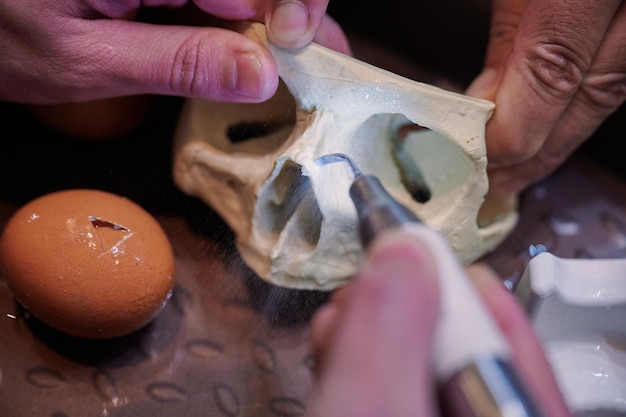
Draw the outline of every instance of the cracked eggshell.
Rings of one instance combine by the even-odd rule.
[[[162,308],[171,293],[173,285],[174,260],[172,247],[160,224],[146,211],[135,203],[123,197],[103,191],[78,189],[54,192],[35,199],[20,208],[7,223],[0,240],[0,265],[1,271],[16,299],[34,316],[51,327],[77,337],[104,339],[123,336],[141,328],[150,322]]]
[[[495,104],[411,80],[314,44],[295,50],[284,50],[267,43],[277,62],[281,81],[277,94],[263,104],[216,103],[198,99],[187,100],[178,123],[174,147],[174,180],[185,193],[200,198],[218,212],[235,232],[238,248],[245,262],[262,278],[276,285],[302,289],[331,290],[344,284],[356,273],[363,252],[358,238],[356,212],[348,191],[352,177],[347,167],[335,163],[316,170],[314,160],[323,155],[336,152],[348,154],[364,173],[377,176],[391,195],[415,212],[426,223],[443,234],[463,263],[469,263],[494,248],[517,223],[517,214],[514,207],[492,214],[478,225],[478,216],[488,189],[484,130]],[[424,204],[415,201],[402,180],[401,170],[392,152],[394,135],[409,123],[426,128],[410,133],[403,145],[405,156],[419,166],[433,197]],[[247,35],[265,43],[263,25],[252,25]]]

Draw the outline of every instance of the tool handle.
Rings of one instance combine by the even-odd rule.
[[[460,262],[442,235],[421,223],[405,223],[391,230],[386,231],[380,238],[387,234],[390,239],[394,233],[408,234],[426,244],[435,260],[439,278],[441,299],[441,309],[434,347],[434,365],[437,377],[442,382],[447,381],[453,374],[479,359],[491,356],[508,361],[509,353],[508,345],[494,320],[483,303]]]
[[[410,210],[396,201],[384,188],[378,178],[370,175],[362,175],[356,177],[350,189],[350,194],[357,210],[360,237],[364,247],[369,247],[373,242],[397,232],[408,234],[421,241],[429,248],[436,262],[441,290],[441,309],[434,349],[434,360],[435,370],[440,381],[444,382],[456,372],[480,358],[491,356],[503,359],[508,359],[508,347],[495,322],[483,303],[456,255],[445,238],[439,233],[427,226]]]
[[[435,335],[433,365],[441,390],[442,405],[445,415],[468,417],[542,417],[541,413],[526,390],[509,361],[509,348],[498,326],[469,279],[462,265],[446,239],[439,233],[428,227],[412,212],[391,197],[376,177],[367,175],[358,175],[350,188],[350,194],[357,210],[360,237],[364,247],[389,239],[397,238],[399,234],[407,235],[423,243],[429,250],[435,262],[440,283],[441,309]]]

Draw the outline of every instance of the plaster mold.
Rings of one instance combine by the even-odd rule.
[[[350,155],[364,173],[378,176],[389,192],[446,237],[463,262],[469,263],[494,248],[516,224],[517,214],[514,208],[498,213],[479,226],[477,219],[488,188],[484,131],[494,106],[491,102],[476,99],[410,80],[315,44],[296,50],[283,50],[267,43],[278,64],[281,81],[278,93],[267,102],[258,104],[217,103],[196,99],[186,100],[175,137],[174,179],[180,189],[203,200],[221,215],[237,235],[237,245],[243,259],[261,278],[280,286],[303,289],[331,290],[346,283],[357,270],[362,253],[357,232],[356,212],[348,193],[351,176],[346,166],[334,163],[318,169],[312,162],[321,155],[338,152]],[[265,43],[263,25],[253,25],[247,34]],[[430,197],[422,198],[416,192],[415,181],[425,181]]]

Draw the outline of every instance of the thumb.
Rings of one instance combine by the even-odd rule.
[[[436,268],[427,248],[414,238],[393,232],[376,241],[370,252],[367,264],[350,285],[349,293],[330,301],[338,303],[333,310],[333,329],[324,332],[326,346],[320,367],[315,415],[363,415],[365,411],[377,410],[382,415],[403,415],[409,410],[416,415],[434,415],[435,406],[430,367],[432,341],[439,310],[439,301]]]
[[[278,85],[278,71],[272,55],[262,43],[251,39],[235,31],[219,28],[152,25],[147,23],[113,20],[93,20],[92,26],[81,39],[83,51],[89,57],[86,65],[92,65],[83,81],[93,82],[91,99],[117,95],[140,94],[158,94],[200,98],[217,101],[258,102],[268,99],[275,93]],[[89,86],[81,85],[83,91],[89,91]],[[102,91],[98,91],[99,86],[105,87]]]

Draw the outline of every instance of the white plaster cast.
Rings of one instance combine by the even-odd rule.
[[[364,173],[378,176],[389,192],[447,238],[462,262],[469,263],[494,248],[517,223],[515,208],[502,213],[480,228],[476,219],[488,188],[484,131],[494,106],[491,102],[472,98],[411,80],[314,44],[295,50],[283,50],[267,43],[277,62],[282,83],[277,94],[267,102],[259,104],[218,103],[195,99],[186,101],[176,133],[174,177],[177,185],[186,193],[200,198],[218,212],[234,231],[242,258],[261,278],[280,286],[303,289],[331,290],[347,282],[357,270],[362,251],[357,232],[356,212],[348,193],[351,176],[345,165],[333,164],[316,169],[312,162],[321,155],[339,151],[351,156]],[[399,127],[411,122],[426,128],[409,134],[405,143],[406,154],[418,165],[432,192],[432,198],[426,203],[415,202],[401,181],[400,172],[391,151],[392,137]],[[267,132],[255,138],[234,143],[227,133],[229,128],[263,124]],[[265,42],[263,25],[253,25],[248,34]],[[303,170],[316,175],[301,175]]]

